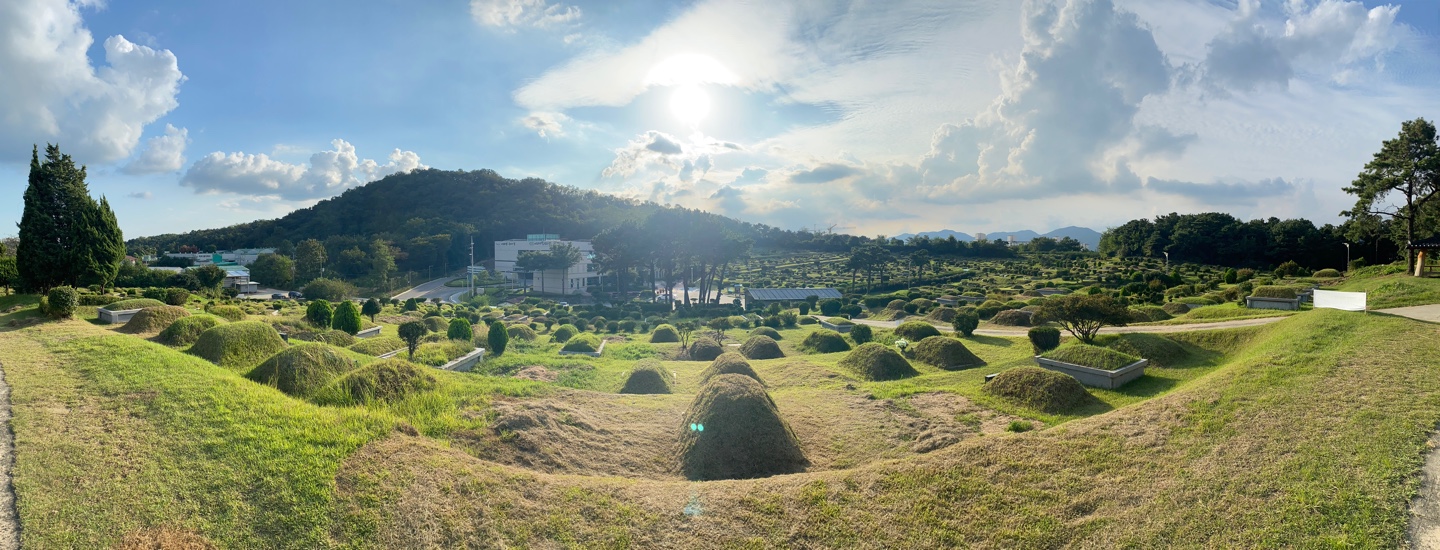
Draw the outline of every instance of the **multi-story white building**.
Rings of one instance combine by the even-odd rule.
[[[227,262],[247,266],[253,264],[259,255],[277,253],[275,248],[253,248],[251,249],[239,249],[231,251],[220,251],[212,253],[176,253],[166,252],[164,256],[178,258],[189,258],[195,266]]]
[[[588,287],[599,285],[599,268],[594,259],[594,250],[590,241],[561,240],[557,234],[533,234],[524,239],[495,241],[494,266],[496,272],[507,279],[527,288],[548,293],[567,294],[584,294]],[[520,253],[525,251],[548,252],[555,244],[569,244],[580,251],[581,260],[567,269],[554,269],[541,272],[525,272],[514,269]]]

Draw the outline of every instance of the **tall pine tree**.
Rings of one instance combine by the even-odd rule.
[[[98,203],[91,201],[91,211],[85,227],[81,228],[81,237],[76,243],[76,248],[83,249],[85,272],[81,274],[83,283],[101,285],[102,291],[109,288],[115,279],[126,252],[123,235],[118,225],[118,221],[106,198],[102,196]]]
[[[124,254],[124,242],[114,215],[107,202],[98,203],[90,197],[85,181],[85,167],[77,167],[71,157],[61,154],[57,145],[47,145],[45,161],[41,163],[37,149],[32,149],[32,160],[27,189],[24,194],[24,209],[19,227],[20,242],[15,260],[20,284],[25,290],[43,292],[63,284],[78,285],[86,281],[107,286],[114,278]]]

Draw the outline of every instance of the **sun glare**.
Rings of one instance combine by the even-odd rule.
[[[672,92],[670,106],[673,114],[681,121],[693,127],[706,117],[710,109],[710,97],[701,87],[692,84],[680,86]]]

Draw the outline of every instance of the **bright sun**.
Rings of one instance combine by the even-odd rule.
[[[671,94],[670,107],[673,114],[681,121],[691,126],[695,126],[708,115],[710,108],[710,97],[704,90],[697,85],[691,84],[678,87]]]

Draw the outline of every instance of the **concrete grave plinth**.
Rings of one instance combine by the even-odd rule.
[[[112,311],[101,307],[97,309],[97,314],[100,322],[104,324],[119,324],[128,322],[141,309],[135,309]]]
[[[1048,359],[1034,355],[1034,359],[1040,367],[1072,376],[1081,383],[1088,386],[1110,389],[1118,388],[1144,375],[1144,370],[1148,363],[1148,359],[1142,359],[1113,371],[1101,369]]]
[[[1299,310],[1299,305],[1302,299],[1298,297],[1293,299],[1248,296],[1246,299],[1246,307],[1256,309],[1292,310]]]

